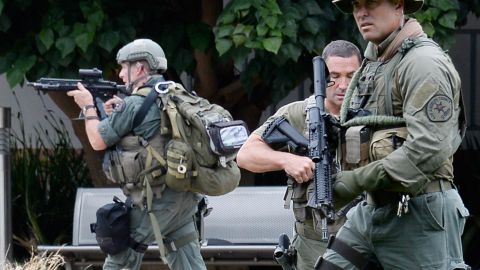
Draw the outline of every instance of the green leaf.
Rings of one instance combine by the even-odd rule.
[[[232,24],[234,22],[235,18],[234,14],[227,12],[223,12],[219,17],[218,22],[225,25]]]
[[[309,16],[302,21],[302,26],[306,31],[315,35],[319,30],[321,26],[321,21],[316,17],[311,17]]]
[[[0,14],[1,16],[4,6],[3,0],[0,0]]]
[[[455,29],[455,22],[457,18],[457,13],[454,11],[449,11],[441,17],[439,19],[439,24],[447,28],[451,29]]]
[[[292,21],[287,21],[285,25],[281,28],[283,35],[284,35],[291,38],[293,40],[291,41],[296,41],[297,37],[298,27],[298,25]]]
[[[269,10],[270,13],[273,14],[279,15],[282,14],[281,10],[279,6],[275,0],[270,0],[266,1],[263,1],[263,4],[267,10]]]
[[[265,22],[268,27],[269,25],[269,28],[274,29],[277,25],[278,21],[278,17],[273,15],[274,16],[269,16],[265,18]]]
[[[80,49],[84,52],[86,52],[88,48],[88,47],[91,43],[91,37],[90,39],[91,34],[86,32],[75,36],[75,42]]]
[[[113,49],[118,45],[120,40],[120,36],[118,32],[114,31],[110,31],[100,35],[98,43],[99,46],[108,52],[112,52]]]
[[[292,5],[293,6],[288,6],[285,10],[284,15],[283,17],[287,20],[299,20],[303,18],[302,14],[296,7]]]
[[[305,36],[299,39],[301,44],[305,47],[308,52],[312,52],[314,48],[315,44],[314,43],[314,39],[310,36]]]
[[[14,68],[17,69],[18,69],[24,73],[28,72],[34,65],[36,63],[37,57],[34,55],[30,55],[28,56],[19,58],[15,61]]]
[[[229,36],[233,33],[234,29],[235,28],[231,25],[225,25],[215,28],[215,35],[217,39],[219,38],[223,38]]]
[[[234,61],[234,65],[238,68],[243,66],[246,62],[246,60],[251,51],[251,50],[242,46],[235,50],[233,50],[231,56]]]
[[[244,46],[247,48],[256,49],[263,49],[262,44],[261,42],[257,41],[247,40],[249,41],[245,42]]]
[[[211,31],[208,25],[204,23],[194,23],[196,24],[192,24],[188,25],[186,29],[190,44],[194,48],[204,51],[208,48],[209,48],[211,37]]]
[[[427,35],[429,37],[433,37],[433,36],[435,33],[435,29],[433,25],[429,22],[426,23],[422,25],[423,30]]]
[[[73,38],[67,37],[58,38],[55,44],[56,48],[60,51],[62,59],[63,58],[65,57],[74,51],[75,45]]]
[[[236,34],[232,36],[232,38],[233,42],[236,47],[243,45],[247,39],[246,39],[245,35],[241,34]]]
[[[2,74],[4,73],[12,67],[12,64],[16,57],[16,54],[12,51],[9,52],[5,54],[7,55],[0,57],[0,74]]]
[[[10,70],[7,73],[6,77],[10,87],[12,88],[21,83],[24,77],[24,72],[16,68],[14,68]]]
[[[302,49],[294,44],[290,43],[283,46],[282,46],[281,50],[284,55],[291,59],[295,62],[297,62],[297,61],[300,56],[302,52]]]
[[[282,37],[282,33],[280,29],[273,29],[275,30],[271,30],[269,34],[270,34],[271,37]]]
[[[104,18],[104,14],[102,10],[97,10],[97,11],[93,13],[88,16],[88,21],[89,23],[93,23],[96,26],[101,26]]]
[[[227,39],[217,39],[215,44],[216,48],[219,53],[220,56],[224,54],[226,52],[233,46],[233,42],[231,40]]]
[[[431,5],[436,7],[443,11],[453,10],[455,9],[459,9],[458,2],[459,1],[445,0],[437,0],[429,2]]]
[[[43,29],[39,34],[39,38],[40,40],[47,50],[53,45],[54,41],[54,34],[52,29],[48,28],[49,29]]]
[[[300,5],[302,5],[308,13],[310,15],[318,15],[322,14],[322,11],[316,1],[312,0],[304,0],[300,2]]]
[[[277,54],[280,47],[282,43],[282,39],[277,37],[273,37],[271,38],[267,38],[262,41],[262,44],[266,50],[275,54]]]
[[[265,36],[268,33],[269,29],[266,25],[267,24],[261,23],[263,24],[258,24],[256,28],[257,35],[261,37]]]
[[[233,30],[233,35],[237,34],[241,34],[243,33],[245,29],[245,25],[240,23],[236,25],[234,31]]]

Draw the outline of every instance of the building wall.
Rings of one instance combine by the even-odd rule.
[[[82,148],[81,144],[73,132],[70,121],[66,116],[53,102],[48,95],[38,92],[32,88],[28,87],[15,87],[11,89],[6,80],[6,75],[0,76],[0,107],[10,108],[12,117],[11,123],[13,132],[18,136],[22,136],[22,120],[23,122],[24,132],[28,141],[35,143],[39,138],[38,134],[46,132],[51,136],[57,134],[47,120],[48,119],[64,123],[66,128],[71,136],[72,144],[75,148]]]

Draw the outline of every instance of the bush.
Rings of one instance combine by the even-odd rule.
[[[91,179],[83,155],[83,151],[73,149],[65,124],[49,110],[45,116],[49,127],[53,129],[55,134],[49,134],[48,129],[37,125],[35,129],[35,139],[25,134],[24,122],[20,109],[17,118],[20,124],[20,134],[11,133],[12,194],[13,224],[17,224],[13,227],[14,254],[18,259],[18,252],[24,256],[28,254],[38,244],[51,244],[60,245],[71,242],[74,204],[77,188],[83,186],[91,186]]]

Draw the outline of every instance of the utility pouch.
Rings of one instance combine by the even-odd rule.
[[[231,155],[237,152],[249,136],[248,128],[246,126],[245,122],[240,120],[234,120],[236,121],[219,122],[211,123],[207,128],[210,141],[211,148],[213,152],[220,156],[224,156]]]
[[[109,179],[118,184],[125,185],[132,183],[136,183],[138,174],[145,168],[144,160],[141,155],[138,151],[123,151],[119,149],[114,150],[110,150],[105,154],[109,156],[107,157],[105,163],[104,170]]]
[[[314,181],[311,181],[307,183],[298,184],[300,183],[295,183],[293,187],[293,194],[291,199],[293,203],[292,204],[292,209],[296,220],[300,222],[304,222],[308,219],[311,219],[311,212],[310,214],[311,209],[309,207],[307,211],[307,203],[308,199],[307,194],[310,191],[309,188],[315,186],[310,184]]]
[[[345,140],[346,144],[344,157],[348,167],[352,167],[354,168],[363,166],[368,164],[369,154],[369,150],[371,134],[371,129],[365,126],[355,126],[347,129],[345,135]]]
[[[121,201],[118,197],[114,196],[113,201],[115,202],[104,205],[96,211],[96,223],[91,223],[90,228],[91,232],[96,234],[96,239],[101,250],[107,254],[114,255],[128,248],[130,244],[129,216],[128,214],[129,210],[126,204]]]
[[[385,157],[394,151],[401,146],[402,146],[408,135],[407,127],[398,127],[400,128],[395,128],[379,130],[374,132],[372,138],[370,145],[370,161],[374,161],[379,160]]]
[[[167,186],[177,191],[186,191],[192,189],[192,178],[197,177],[197,172],[193,170],[193,153],[191,147],[184,142],[179,140],[172,139],[167,146],[167,168],[168,166],[166,177],[165,179]]]

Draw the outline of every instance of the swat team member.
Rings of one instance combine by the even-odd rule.
[[[339,173],[334,184],[334,197],[346,201],[366,190],[367,199],[348,212],[346,222],[338,232],[330,247],[319,261],[318,269],[362,269],[366,259],[375,257],[384,269],[469,269],[463,259],[461,238],[468,213],[453,183],[452,156],[462,140],[464,124],[463,109],[459,76],[447,54],[434,42],[428,38],[417,21],[404,16],[420,9],[424,0],[332,0],[336,7],[346,13],[352,13],[363,38],[369,42],[364,54],[366,61],[353,79],[347,91],[341,114],[341,123],[348,128],[346,134],[371,130],[372,134],[367,160],[369,164],[352,170]],[[374,115],[347,119],[347,107],[354,110],[365,109]],[[360,152],[347,147],[347,151]]]
[[[98,151],[108,149],[108,153],[112,157],[109,163],[109,175],[114,181],[119,182],[125,195],[132,201],[133,207],[130,211],[130,231],[133,244],[118,254],[108,254],[102,269],[139,269],[146,247],[155,240],[154,234],[159,233],[163,234],[166,262],[171,269],[180,270],[189,270],[206,269],[200,250],[197,233],[194,223],[194,217],[199,199],[197,194],[190,192],[177,192],[165,186],[162,172],[154,175],[155,171],[148,172],[149,182],[154,196],[152,208],[153,218],[147,212],[143,190],[144,182],[138,182],[132,181],[138,178],[139,163],[132,162],[134,156],[145,156],[145,149],[141,143],[149,143],[162,149],[168,141],[167,137],[160,135],[161,115],[157,106],[151,106],[142,122],[137,127],[133,126],[134,118],[144,100],[144,95],[138,95],[142,91],[150,91],[150,86],[164,79],[161,75],[167,68],[167,61],[161,46],[149,39],[138,39],[126,45],[118,51],[117,60],[121,67],[119,76],[127,86],[127,91],[131,91],[132,95],[121,99],[117,97],[107,101],[104,106],[108,117],[100,121],[95,111],[94,101],[90,92],[79,83],[78,90],[70,91],[68,95],[74,97],[76,103],[82,110],[85,116],[85,124],[88,138],[93,148]],[[118,151],[130,151],[121,153]]]
[[[304,100],[291,103],[281,108],[260,127],[252,133],[240,150],[237,155],[237,162],[239,166],[254,172],[263,172],[281,170],[285,171],[293,183],[292,188],[288,188],[287,193],[293,202],[293,210],[296,218],[295,227],[295,234],[291,247],[296,250],[296,258],[293,258],[293,264],[296,269],[303,270],[313,269],[314,264],[318,257],[325,251],[326,243],[321,241],[322,236],[320,228],[314,229],[311,209],[307,207],[307,189],[312,191],[314,182],[312,181],[315,164],[310,158],[292,153],[277,151],[273,149],[262,139],[262,135],[268,125],[279,117],[285,117],[291,125],[308,138],[308,130],[306,121],[308,102],[315,102],[314,95]],[[326,90],[325,107],[326,111],[332,115],[339,115],[345,91],[355,71],[359,68],[361,61],[361,55],[359,49],[352,43],[341,40],[330,42],[325,48],[322,55],[330,72],[330,82]],[[339,220],[336,224],[330,224],[329,232],[334,233],[343,220]],[[286,205],[290,205],[290,201],[286,201]]]

